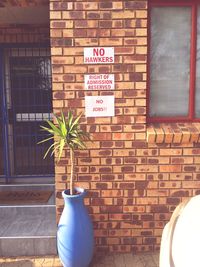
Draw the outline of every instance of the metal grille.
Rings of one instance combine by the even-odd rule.
[[[40,125],[44,123],[44,119],[51,119],[52,105],[51,74],[51,65],[49,48],[10,48],[4,50],[4,85],[3,87],[5,100],[4,111],[6,115],[3,122],[5,128],[7,126],[7,132],[5,136],[6,140],[4,141],[8,144],[7,153],[7,160],[9,160],[9,166],[7,166],[7,175],[12,176],[20,176],[49,175],[54,173],[54,163],[52,158],[43,159],[43,155],[49,144],[37,145],[38,142],[46,136],[40,129]]]
[[[0,176],[4,174],[3,161],[3,120],[2,116],[3,112],[2,113],[3,109],[0,109]],[[0,103],[2,103],[2,95],[0,92]],[[1,108],[3,107],[1,104]]]

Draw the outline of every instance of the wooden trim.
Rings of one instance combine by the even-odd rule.
[[[151,60],[150,62],[151,56],[150,58],[151,46],[151,11],[150,4],[148,1],[148,8],[147,19],[148,23],[147,28],[147,84],[146,101],[146,108],[147,120],[148,122],[150,118],[149,113],[150,115],[150,66],[151,68],[150,64]]]
[[[149,4],[150,8],[152,6],[159,6],[157,7],[164,6],[162,7],[171,6],[191,6],[194,2],[198,2],[198,0],[195,1],[195,0],[188,2],[188,0],[182,0],[178,2],[173,1],[161,0],[149,0]]]
[[[190,86],[189,105],[189,117],[191,121],[194,117],[195,111],[195,93],[196,75],[196,52],[197,44],[196,46],[197,40],[197,6],[195,3],[192,7],[191,18],[192,16],[191,27],[191,42],[190,61]]]
[[[148,122],[152,123],[167,122],[189,122],[191,121],[189,117],[149,117],[149,118]]]

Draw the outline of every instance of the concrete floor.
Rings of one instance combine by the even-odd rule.
[[[91,263],[90,267],[159,267],[159,254],[160,253],[157,252],[153,253],[147,253],[134,255],[130,253],[124,254],[118,254],[96,255],[94,258],[92,263]],[[47,257],[39,258],[37,257],[33,258],[28,257],[24,258],[1,258],[0,261],[0,267],[62,267],[62,265],[59,260],[58,257]]]
[[[94,258],[92,263],[90,267],[159,267],[159,254],[160,253],[157,252],[153,253],[133,254],[132,253],[120,254],[108,254],[104,256],[100,255],[96,255]]]

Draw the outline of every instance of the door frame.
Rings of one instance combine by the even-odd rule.
[[[2,144],[3,158],[4,174],[3,176],[6,180],[6,182],[9,182],[9,178],[11,177],[10,168],[10,159],[9,155],[8,132],[8,126],[6,122],[7,122],[8,118],[8,113],[6,99],[4,79],[5,75],[4,70],[4,56],[2,47],[1,46],[0,53],[0,79],[1,77],[0,85],[0,91],[2,103],[1,105],[2,121],[2,138],[3,136]]]

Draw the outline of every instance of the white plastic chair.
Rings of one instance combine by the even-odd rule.
[[[160,267],[200,267],[200,195],[198,195],[181,203],[174,211],[170,220],[164,228],[161,241],[160,258]]]

